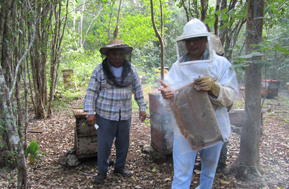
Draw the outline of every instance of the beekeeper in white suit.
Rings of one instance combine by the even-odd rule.
[[[231,64],[227,59],[216,54],[212,47],[210,37],[211,35],[208,31],[204,23],[195,18],[185,24],[182,36],[176,39],[178,59],[167,74],[163,82],[161,81],[162,87],[158,90],[162,93],[160,100],[165,107],[169,108],[170,99],[174,96],[174,90],[194,81],[195,83],[194,87],[198,90],[204,90],[208,92],[212,104],[214,108],[216,118],[221,132],[224,139],[226,139],[230,136],[231,130],[229,116],[226,107],[230,106],[238,96],[238,85],[235,71],[230,68]],[[190,188],[191,180],[194,168],[195,159],[198,151],[193,151],[188,140],[182,135],[174,119],[174,138],[173,151],[174,173],[172,189],[186,189]],[[223,142],[220,142],[212,146],[205,148],[199,150],[202,164],[200,182],[198,188],[203,189],[208,189],[212,188],[219,157]]]

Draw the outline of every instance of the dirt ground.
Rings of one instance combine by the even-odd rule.
[[[40,159],[31,165],[27,160],[28,172],[28,188],[44,188],[133,188],[137,189],[144,188],[150,189],[155,188],[170,188],[173,176],[173,163],[171,155],[167,155],[166,158],[158,162],[153,161],[152,156],[143,152],[143,146],[151,146],[151,131],[149,123],[139,123],[137,114],[132,115],[132,123],[130,145],[126,166],[134,175],[130,178],[125,178],[113,174],[113,166],[110,167],[107,180],[100,186],[93,184],[94,177],[97,173],[97,158],[79,159],[80,164],[74,167],[67,166],[65,159],[70,149],[74,148],[75,141],[74,136],[75,118],[71,110],[75,107],[80,107],[83,102],[83,96],[67,104],[69,108],[61,110],[54,110],[52,119],[36,120],[30,117],[29,122],[29,129],[38,128],[43,132],[35,133],[28,132],[28,142],[36,140],[40,148]],[[288,114],[289,108],[289,96],[287,91],[280,91],[278,96],[273,99],[265,99],[263,119],[263,133],[260,142],[260,168],[261,176],[253,176],[244,180],[235,180],[234,173],[226,174],[223,172],[217,173],[215,179],[213,189],[230,189],[235,188],[240,189],[263,188],[261,189],[284,188],[289,188],[289,118]],[[228,140],[228,153],[227,166],[235,162],[238,157],[240,144],[240,135],[233,131],[231,136]],[[4,179],[5,173],[1,172],[0,183],[0,188],[15,188],[16,171],[11,171],[10,174],[14,179],[14,183]],[[200,171],[195,170],[192,180],[190,189],[197,187],[199,183]],[[241,105],[243,100],[241,96],[237,104]],[[114,159],[115,153],[113,148],[111,158]]]

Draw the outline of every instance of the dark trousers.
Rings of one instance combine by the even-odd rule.
[[[227,143],[229,142],[226,141],[223,146],[221,150],[220,156],[218,164],[220,166],[225,166],[226,165],[227,153],[228,149],[227,148]]]
[[[97,131],[98,160],[97,159],[98,169],[98,173],[105,173],[108,171],[109,167],[109,156],[111,152],[111,149],[114,138],[115,138],[116,156],[116,158],[114,167],[117,168],[124,168],[128,151],[131,122],[131,117],[129,120],[117,121],[113,121],[105,119],[97,115],[96,116],[96,120],[99,127]]]

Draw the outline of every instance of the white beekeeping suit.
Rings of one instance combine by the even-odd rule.
[[[164,83],[170,85],[174,90],[193,82],[200,77],[209,76],[212,78],[217,79],[217,83],[220,89],[218,97],[210,97],[214,110],[217,122],[223,137],[225,139],[230,136],[231,130],[229,115],[226,108],[231,105],[238,96],[238,85],[235,71],[230,68],[231,64],[227,59],[216,54],[212,46],[211,39],[211,35],[208,31],[204,23],[197,19],[193,19],[184,26],[184,30],[182,35],[176,39],[178,60],[173,65],[164,78]],[[192,150],[188,141],[181,133],[174,119],[173,121],[174,129],[174,143],[173,147],[174,167],[174,177],[172,185],[172,188],[189,188],[197,152]],[[198,188],[207,189],[212,187],[218,160],[223,143],[200,150],[201,156],[202,166],[200,184]],[[188,53],[184,40],[203,36],[207,37],[206,49],[201,59],[202,60],[192,61],[186,57]],[[164,106],[169,108],[169,100],[163,99],[162,94],[160,100]]]
[[[197,22],[198,19],[193,19],[185,25],[183,34],[176,39],[177,49],[182,49],[182,52],[177,52],[178,56],[178,61],[175,62],[165,77],[163,81],[171,86],[175,89],[182,87],[192,82],[199,77],[206,76],[210,76],[213,78],[217,78],[220,88],[220,96],[216,99],[211,96],[211,100],[215,108],[215,112],[218,124],[222,134],[223,138],[227,139],[230,135],[231,130],[229,118],[226,107],[230,106],[233,102],[238,96],[238,83],[236,79],[236,74],[234,70],[230,68],[231,64],[227,59],[216,54],[213,49],[212,44],[210,39],[211,35],[207,30],[206,26],[201,22]],[[204,60],[195,61],[191,61],[185,62],[183,58],[187,52],[185,49],[183,40],[187,38],[197,37],[199,36],[207,36],[208,40],[207,48],[209,53],[209,58]],[[161,101],[167,108],[168,103],[161,97]],[[198,28],[192,25],[196,22],[200,23]],[[179,133],[177,126],[176,132]]]

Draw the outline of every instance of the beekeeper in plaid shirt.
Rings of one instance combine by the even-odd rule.
[[[135,66],[124,58],[132,52],[132,48],[125,44],[120,40],[113,40],[108,44],[100,49],[100,53],[106,56],[102,63],[97,66],[94,70],[88,85],[83,108],[85,112],[88,112],[87,120],[90,125],[98,125],[97,133],[98,137],[98,158],[97,162],[98,166],[98,173],[94,180],[95,184],[103,184],[105,178],[109,169],[109,157],[113,141],[115,138],[116,156],[114,168],[114,172],[122,175],[123,176],[131,176],[131,172],[124,168],[128,151],[131,122],[132,106],[132,95],[134,92],[134,97],[139,107],[139,119],[143,122],[146,118],[146,103],[144,99],[142,87]]]

